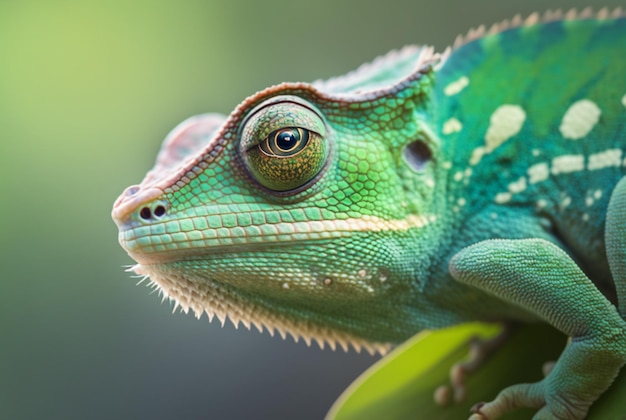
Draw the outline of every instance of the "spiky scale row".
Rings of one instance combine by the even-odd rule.
[[[484,25],[471,29],[465,34],[461,34],[457,36],[453,43],[453,49],[459,48],[463,45],[486,36],[494,35],[510,29],[533,26],[544,23],[565,20],[596,19],[600,20],[615,19],[624,16],[624,12],[623,7],[619,6],[611,10],[607,7],[602,8],[595,13],[591,6],[580,10],[573,8],[565,12],[559,9],[546,11],[542,14],[535,12],[531,14],[524,19],[521,15],[515,15],[511,20],[504,20],[498,23],[492,25],[489,29]]]
[[[312,324],[305,323],[295,328],[288,323],[264,321],[268,318],[258,314],[254,317],[250,317],[240,312],[240,308],[231,305],[223,306],[225,301],[212,299],[209,294],[201,296],[194,292],[183,292],[186,288],[183,283],[179,283],[165,287],[156,280],[158,276],[152,275],[146,270],[145,274],[140,274],[144,279],[149,278],[151,282],[147,285],[160,294],[163,301],[168,300],[173,302],[173,311],[179,309],[186,314],[191,310],[199,320],[205,313],[210,321],[217,318],[223,328],[228,319],[236,329],[240,323],[249,330],[253,326],[261,333],[266,330],[273,337],[276,333],[284,340],[288,335],[297,343],[302,339],[309,347],[313,341],[317,343],[321,350],[327,345],[334,351],[338,346],[347,352],[351,346],[357,352],[364,350],[371,354],[384,354],[392,347],[387,343],[379,343],[367,341],[355,337],[351,337],[341,332],[321,329]],[[136,266],[132,270],[137,273],[145,271],[145,267],[140,268]]]

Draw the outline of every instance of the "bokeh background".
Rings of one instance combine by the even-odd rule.
[[[162,139],[173,126],[190,115],[211,111],[227,113],[243,98],[267,86],[284,81],[308,81],[344,73],[390,49],[413,43],[429,43],[441,50],[468,28],[547,8],[583,7],[592,1],[540,1],[512,2],[499,0],[347,1],[156,1],[0,0],[0,363],[0,419],[194,419],[283,418],[320,419],[341,391],[376,358],[363,354],[334,352],[233,328],[171,311],[172,307],[123,271],[131,261],[117,244],[116,229],[109,216],[113,201],[127,185],[138,182],[151,165]],[[603,5],[616,6],[624,1],[604,1]]]

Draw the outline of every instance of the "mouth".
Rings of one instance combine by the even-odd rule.
[[[413,228],[422,228],[433,221],[433,216],[421,216],[411,215],[404,219],[385,219],[374,216],[327,220],[312,220],[285,222],[274,222],[264,215],[261,224],[238,223],[237,215],[230,214],[228,218],[224,216],[196,216],[188,219],[165,221],[120,229],[118,238],[121,245],[136,262],[143,264],[161,263],[183,259],[192,259],[198,256],[209,254],[230,253],[268,247],[276,247],[307,244],[330,240],[339,240],[350,237],[360,232],[374,233],[378,232],[403,231]]]
[[[294,247],[294,242],[289,240],[277,241],[253,241],[239,244],[235,243],[211,246],[203,245],[195,247],[188,247],[180,248],[173,246],[169,249],[163,249],[155,250],[155,247],[147,248],[137,248],[134,243],[130,246],[124,240],[120,239],[120,244],[126,251],[133,260],[143,267],[148,266],[167,264],[177,262],[181,263],[186,262],[200,261],[210,259],[218,259],[222,257],[244,255],[249,255],[253,253],[266,253],[268,250],[275,254],[286,253]],[[297,242],[299,246],[319,246],[320,240],[310,240]]]

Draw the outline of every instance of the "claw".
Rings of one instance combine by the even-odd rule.
[[[555,361],[547,361],[549,362],[545,362],[542,367],[542,372],[545,378],[546,377],[550,374],[556,363]]]
[[[482,413],[480,411],[480,409],[487,403],[483,402],[478,402],[470,408],[470,412],[474,414],[478,414],[482,415]]]
[[[480,402],[475,404],[475,405],[471,407],[470,411],[472,414],[469,419],[470,420],[488,420],[488,418],[480,411],[482,407],[487,403],[483,402]]]
[[[465,384],[467,376],[478,370],[491,355],[504,344],[509,337],[514,329],[512,325],[505,324],[501,333],[490,339],[486,339],[475,337],[470,340],[468,357],[465,361],[454,364],[450,370],[450,384],[452,389],[448,386],[444,385],[440,386],[434,393],[434,400],[440,406],[449,404],[452,397],[456,403],[460,403],[464,401],[467,395],[467,391]]]
[[[446,406],[450,404],[452,395],[451,394],[451,390],[449,386],[445,385],[440,385],[435,391],[434,395],[434,399],[435,403],[439,406]]]

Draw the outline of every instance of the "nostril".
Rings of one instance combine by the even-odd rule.
[[[154,210],[154,215],[157,217],[162,217],[165,213],[166,211],[164,206],[160,205],[158,205]]]
[[[139,214],[142,219],[146,220],[150,220],[152,217],[152,213],[149,207],[144,207],[141,209]]]

